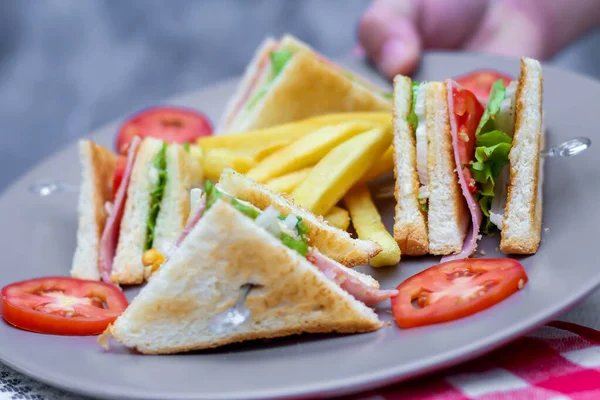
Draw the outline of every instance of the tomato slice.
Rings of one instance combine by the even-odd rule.
[[[446,262],[429,268],[422,272],[402,282],[397,288],[399,294],[391,299],[393,315],[398,326],[402,328],[409,328],[445,322],[462,318],[471,315],[488,308],[503,300],[522,288],[528,279],[524,269],[517,260],[505,258],[489,259],[465,259]]]
[[[504,86],[508,86],[514,78],[506,74],[490,69],[480,69],[464,75],[454,78],[454,80],[466,89],[472,92],[482,103],[487,103],[493,83],[499,79],[503,79]]]
[[[80,336],[101,334],[127,307],[129,303],[123,292],[116,286],[102,282],[83,280],[65,277],[44,277],[18,282],[5,286],[1,292],[2,301],[1,306],[1,313],[6,322],[18,328],[39,333],[62,335],[73,335]]]
[[[475,136],[478,124],[484,112],[483,107],[472,92],[466,89],[458,88],[454,86],[452,92],[454,116],[456,123],[458,138],[458,152],[461,163],[461,168],[465,169],[474,158],[474,154],[476,143],[476,138]]]
[[[193,143],[199,137],[211,135],[214,130],[208,118],[203,114],[197,111],[184,108],[168,106],[160,106],[145,110],[131,117],[123,123],[117,135],[115,144],[117,152],[126,156],[130,143],[134,136],[138,136],[143,139],[145,137],[152,137],[160,139],[170,143]]]
[[[122,181],[125,170],[127,166],[127,157],[120,154],[117,158],[114,176],[113,180],[112,193],[112,198],[114,202],[114,200],[119,187]]]

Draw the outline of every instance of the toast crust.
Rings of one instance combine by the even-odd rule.
[[[428,215],[429,253],[435,255],[446,255],[460,252],[469,226],[470,216],[460,185],[454,156],[448,107],[447,87],[445,83],[439,82],[427,83],[425,105],[427,133],[427,167],[429,179],[429,208]]]
[[[356,333],[377,330],[383,325],[373,310],[356,300],[304,258],[286,247],[277,239],[225,202],[219,200],[204,216],[165,265],[157,271],[147,285],[109,329],[112,336],[122,344],[146,354],[167,354],[212,348],[248,340],[279,337],[303,333]],[[252,313],[248,322],[229,331],[221,333],[212,331],[209,324],[213,317],[223,312],[239,300],[241,286],[251,281],[262,286],[251,291],[244,304]]]
[[[543,116],[542,112],[543,78],[541,66],[538,61],[527,58],[521,58],[521,67],[516,95],[515,131],[512,148],[509,155],[510,163],[510,182],[508,190],[500,247],[505,254],[534,254],[538,250],[541,238],[542,206],[542,185],[543,163],[540,159],[541,142],[543,138]]]
[[[413,256],[419,256],[427,254],[429,250],[429,246],[426,217],[420,207],[418,198],[419,182],[416,161],[416,145],[414,128],[407,121],[407,117],[411,110],[413,100],[410,78],[398,75],[394,80],[393,134],[394,134],[393,147],[395,186],[394,193],[396,201],[394,225],[393,229],[394,237],[400,248],[402,254]]]
[[[242,131],[264,128],[322,114],[338,112],[365,111],[391,111],[392,105],[390,101],[382,96],[353,81],[336,68],[330,65],[320,59],[314,52],[307,49],[299,49],[294,55],[274,82],[268,92],[244,121],[233,121],[227,130]]]
[[[105,204],[112,200],[112,184],[116,162],[116,157],[110,150],[89,140],[79,140],[80,161],[82,170],[82,180],[78,203],[78,222],[77,247],[74,254],[71,272],[71,276],[75,278],[94,280],[100,280],[100,273],[98,269],[98,260],[100,241],[108,215]]]
[[[310,245],[316,247],[323,254],[348,267],[367,264],[370,259],[382,251],[381,246],[375,242],[351,238],[347,232],[329,225],[321,216],[317,217],[297,204],[290,198],[284,195],[274,193],[249,178],[230,169],[225,169],[222,174],[217,186],[228,194],[241,200],[247,201],[262,210],[271,205],[280,212],[286,215],[291,213],[301,217],[310,230],[307,234]]]

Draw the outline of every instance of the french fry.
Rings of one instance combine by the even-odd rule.
[[[390,112],[355,112],[351,113],[341,113],[327,114],[309,118],[294,122],[275,126],[268,128],[238,133],[230,133],[199,138],[197,144],[206,150],[216,148],[223,148],[234,150],[249,152],[249,154],[254,155],[258,153],[263,149],[280,144],[288,144],[309,133],[323,126],[356,120],[370,121],[378,123],[391,125],[392,115]]]
[[[394,162],[393,155],[394,150],[393,146],[390,146],[381,157],[381,158],[375,161],[371,167],[360,180],[361,183],[366,183],[370,181],[378,178],[393,170],[394,166]]]
[[[291,193],[308,175],[313,167],[308,167],[273,179],[268,182],[264,185],[272,191],[278,193]]]
[[[370,167],[373,163],[389,146],[391,142],[391,129],[375,128],[358,135],[342,143],[329,152],[311,171],[306,179],[292,192],[292,196],[297,203],[318,215],[325,215],[335,205],[339,202],[350,188],[354,186]]]
[[[350,217],[348,211],[340,207],[334,206],[330,211],[330,212],[323,217],[329,224],[346,231],[348,229],[350,222]]]
[[[260,183],[266,182],[270,179],[316,164],[320,160],[332,149],[343,142],[361,133],[377,126],[375,123],[366,121],[357,121],[331,125],[327,125],[314,131],[267,157],[253,168],[247,172],[247,176]]]
[[[203,164],[205,178],[212,181],[217,181],[220,177],[222,170],[228,167],[233,169],[238,172],[245,173],[255,165],[256,165],[256,161],[252,158],[246,155],[238,153],[225,149],[209,149],[204,152]]]
[[[360,239],[369,240],[376,242],[382,247],[383,251],[370,260],[370,266],[377,267],[395,265],[400,262],[401,254],[400,249],[397,243],[387,230],[382,222],[381,217],[371,198],[369,190],[366,184],[358,184],[347,193],[344,197],[344,202],[349,211],[355,229]]]

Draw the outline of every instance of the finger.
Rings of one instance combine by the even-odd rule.
[[[482,24],[469,41],[465,43],[464,48],[468,50],[510,56],[526,56],[536,58],[544,58],[552,52],[548,48],[549,41],[544,39],[548,36],[548,28],[545,23],[544,11],[538,8],[532,9],[529,2],[504,1],[496,3],[486,16]]]
[[[359,42],[366,53],[383,74],[391,78],[398,74],[408,74],[416,68],[421,54],[421,46],[419,36],[410,13],[404,13],[396,6],[386,1],[376,1],[363,16],[358,26]]]

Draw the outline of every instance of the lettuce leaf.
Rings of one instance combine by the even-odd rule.
[[[282,244],[291,249],[294,250],[304,257],[306,256],[309,248],[307,240],[303,237],[297,238],[292,237],[292,236],[282,232],[280,237]]]
[[[231,198],[230,200],[230,204],[236,208],[239,211],[250,218],[254,220],[255,219],[259,216],[261,212],[252,207],[249,206],[242,203],[236,199],[235,198]]]
[[[150,200],[150,211],[147,222],[146,236],[145,239],[144,250],[149,250],[152,246],[154,238],[156,223],[165,189],[167,181],[166,156],[167,145],[164,141],[162,146],[155,158],[153,162],[153,167],[158,171],[158,180],[151,193]]]
[[[184,144],[183,142],[183,147],[185,151],[189,153],[190,151],[190,144],[189,142],[185,142]]]
[[[509,155],[513,138],[498,130],[494,130],[480,135],[476,139],[475,160],[470,165],[470,170],[474,179],[478,184],[478,201],[485,217],[482,223],[482,231],[487,234],[493,226],[489,219],[489,212],[493,198],[495,194],[495,181],[499,175],[503,167],[509,163]]]
[[[491,131],[495,129],[494,119],[496,115],[500,110],[501,105],[506,96],[506,89],[503,84],[503,80],[499,78],[492,86],[488,103],[476,131],[476,137],[483,133]]]
[[[217,200],[223,196],[222,192],[219,191],[214,185],[211,181],[207,180],[205,183],[206,203],[206,211],[208,211],[217,201]]]
[[[253,94],[252,98],[248,101],[247,106],[247,110],[250,110],[255,107],[258,103],[266,94],[270,89],[273,82],[276,78],[281,72],[290,59],[293,57],[293,53],[289,51],[282,50],[280,51],[275,51],[270,53],[271,65],[271,76],[268,81],[264,84]]]
[[[418,125],[418,117],[416,116],[415,109],[416,98],[418,94],[420,84],[421,83],[417,81],[413,81],[412,84],[412,102],[411,111],[407,117],[407,122],[412,126],[415,131]]]
[[[279,74],[284,68],[287,63],[292,57],[293,53],[289,51],[282,50],[280,51],[271,52],[270,54],[272,69],[272,79],[279,75]]]

